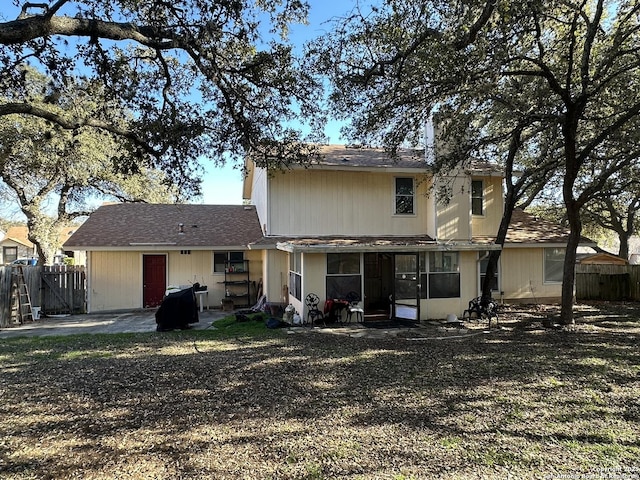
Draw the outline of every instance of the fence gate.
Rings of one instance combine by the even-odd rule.
[[[86,276],[84,266],[76,266],[56,265],[42,267],[41,276],[41,312],[48,315],[59,314],[77,314],[86,312]]]

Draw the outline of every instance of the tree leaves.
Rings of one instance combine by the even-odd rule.
[[[64,16],[52,9],[47,15],[27,14],[16,20],[0,24],[0,58],[4,67],[0,69],[0,84],[16,91],[24,90],[23,81],[11,72],[28,60],[54,79],[60,79],[80,72],[100,83],[107,98],[116,101],[125,109],[135,114],[128,137],[148,157],[184,188],[185,197],[197,192],[197,178],[192,176],[199,158],[206,156],[222,163],[227,160],[240,160],[248,152],[261,149],[263,140],[287,140],[284,123],[297,117],[295,105],[306,105],[315,94],[313,78],[298,68],[289,48],[277,39],[286,38],[287,23],[304,21],[308,5],[298,1],[265,0],[255,3],[243,0],[210,1],[206,0],[182,0],[167,2],[158,0],[105,2],[93,0],[64,1]],[[64,48],[58,38],[73,40]],[[42,111],[32,110],[25,113],[41,116]],[[173,178],[176,170],[183,178]]]

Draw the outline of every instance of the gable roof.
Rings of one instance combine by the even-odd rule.
[[[9,240],[21,244],[30,248],[33,247],[33,243],[28,239],[28,226],[12,226],[8,228],[6,233],[2,239],[3,242]]]
[[[235,205],[163,204],[123,203],[101,206],[86,220],[64,244],[64,248],[84,250],[111,248],[144,248],[160,246],[173,249],[182,248],[242,247],[262,238],[262,233],[255,208],[251,206]]]
[[[579,255],[577,257],[577,262],[581,264],[601,264],[624,265],[628,265],[629,261],[625,259],[615,255],[609,253],[603,252],[598,252],[593,254]]]

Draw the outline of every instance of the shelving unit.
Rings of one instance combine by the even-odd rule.
[[[225,279],[224,283],[225,289],[225,298],[233,301],[234,307],[250,307],[250,292],[249,269],[249,260],[243,260],[241,261],[230,261],[225,263]]]

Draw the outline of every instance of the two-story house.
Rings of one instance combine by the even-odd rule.
[[[493,243],[503,212],[502,172],[488,164],[476,164],[447,178],[433,178],[429,175],[423,152],[405,150],[395,162],[390,160],[383,150],[329,146],[322,148],[323,158],[308,168],[294,168],[283,173],[271,173],[248,162],[244,194],[256,207],[265,238],[255,246],[263,249],[264,287],[268,298],[277,298],[285,284],[288,288],[288,300],[301,312],[305,310],[304,299],[308,293],[316,293],[321,299],[344,298],[350,292],[356,292],[364,301],[365,315],[415,319],[445,318],[450,312],[461,316],[470,299],[479,295],[489,250],[501,248]],[[494,295],[505,301],[557,301],[561,294],[562,265],[567,231],[517,210],[499,265]],[[450,193],[438,202],[434,192],[444,188]]]
[[[502,173],[490,165],[477,163],[446,178],[429,175],[423,152],[405,150],[394,162],[380,149],[324,146],[321,159],[308,166],[295,166],[283,172],[269,172],[247,159],[243,196],[251,205],[164,205],[126,204],[101,206],[64,245],[66,249],[87,251],[88,301],[90,311],[117,310],[157,306],[169,285],[207,284],[208,294],[200,299],[208,306],[219,307],[223,299],[234,298],[236,305],[249,305],[263,292],[270,302],[291,303],[304,317],[306,313],[305,297],[311,292],[324,300],[346,298],[351,292],[363,299],[365,318],[440,319],[451,313],[461,316],[471,298],[478,297],[489,250],[501,248],[493,243],[503,211]],[[562,267],[567,231],[517,210],[501,256],[494,296],[507,302],[557,301],[561,294]],[[437,201],[434,190],[448,189],[447,201]]]

